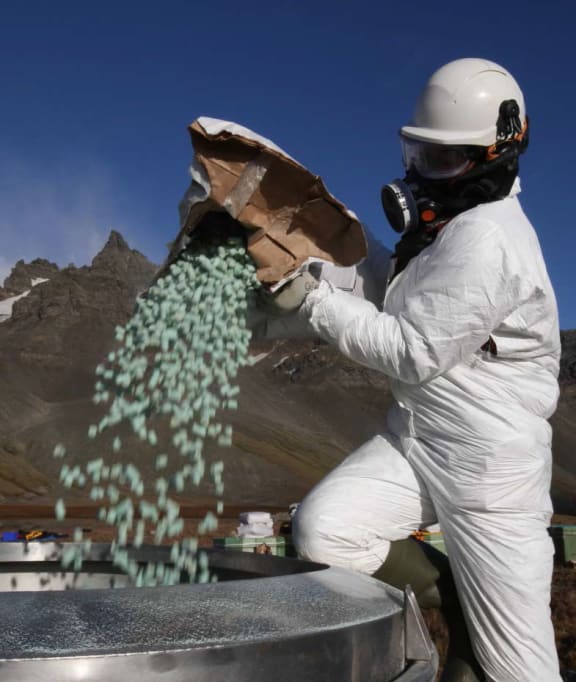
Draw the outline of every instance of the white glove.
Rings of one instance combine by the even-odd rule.
[[[337,266],[327,261],[313,260],[302,265],[296,275],[273,293],[271,299],[271,304],[281,312],[290,312],[299,308],[308,294],[319,286],[320,281],[326,281],[334,288],[350,291],[354,289],[357,274],[355,266],[345,267]]]
[[[302,269],[294,278],[289,281],[272,295],[270,300],[272,305],[280,312],[288,312],[293,311],[299,308],[308,294],[319,286],[319,280],[307,269]]]

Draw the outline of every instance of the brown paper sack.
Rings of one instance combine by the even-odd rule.
[[[321,179],[259,136],[249,137],[252,132],[230,123],[209,134],[201,122],[211,120],[200,118],[189,126],[196,161],[209,180],[210,190],[208,197],[193,204],[189,210],[181,230],[173,245],[166,265],[175,260],[192,232],[208,211],[225,210],[247,230],[247,248],[256,265],[258,278],[264,284],[271,286],[289,275],[309,257],[321,258],[342,266],[355,265],[365,257],[367,248],[362,226],[354,215],[327,191]],[[247,134],[238,134],[238,130]]]

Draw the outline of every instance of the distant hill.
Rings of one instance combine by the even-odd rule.
[[[19,261],[0,290],[0,374],[0,495],[8,499],[53,497],[61,493],[57,475],[60,464],[50,456],[56,442],[65,442],[78,461],[110,449],[108,441],[86,439],[87,428],[102,411],[91,403],[95,367],[113,345],[113,327],[129,320],[137,294],[148,285],[157,268],[140,253],[130,248],[120,234],[114,231],[90,266],[62,268],[40,259],[27,264]],[[233,448],[211,450],[208,456],[225,459],[225,497],[229,503],[286,505],[300,497],[345,455],[382,428],[390,398],[386,377],[354,364],[321,343],[276,342],[253,347],[258,362],[241,374],[240,410],[233,414],[235,432]],[[558,512],[576,515],[576,331],[563,332],[562,397],[554,422],[554,501]],[[155,453],[170,446],[167,430],[159,427],[159,448],[147,450],[124,431],[122,438],[127,456],[137,461],[148,477],[155,476],[153,464]],[[206,482],[198,493],[213,492]]]
[[[562,353],[562,359],[559,379],[562,384],[576,383],[576,330],[561,331]]]

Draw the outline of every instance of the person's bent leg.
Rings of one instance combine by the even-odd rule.
[[[374,438],[359,448],[332,471],[303,499],[293,520],[293,539],[299,555],[304,558],[371,574],[379,568],[388,555],[391,541],[406,538],[423,525],[430,524],[436,520],[435,513],[423,485],[399,449],[397,439],[387,434]]]
[[[409,538],[412,532],[435,521],[435,512],[423,484],[398,448],[397,441],[391,436],[374,438],[351,455],[316,486],[300,505],[293,523],[295,545],[301,557],[370,574],[400,589],[410,584],[422,608],[440,607],[447,621],[451,641],[444,681],[475,682],[483,678],[473,655],[446,557],[435,549]]]

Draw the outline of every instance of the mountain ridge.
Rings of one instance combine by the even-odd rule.
[[[137,294],[147,287],[158,267],[128,245],[120,233],[112,230],[106,243],[89,266],[61,268],[40,258],[27,264],[19,260],[0,292],[4,297],[30,293],[14,302],[11,317],[0,324],[0,480],[0,496],[11,499],[60,495],[83,497],[81,491],[64,491],[57,480],[60,463],[52,458],[52,450],[57,441],[66,443],[71,453],[71,463],[98,456],[111,448],[106,439],[87,440],[87,427],[102,416],[102,408],[92,403],[95,367],[114,345],[114,327],[130,319]],[[208,448],[207,460],[224,459],[226,501],[245,504],[287,504],[301,498],[311,486],[346,455],[384,427],[390,396],[386,376],[353,363],[321,342],[276,341],[252,346],[252,352],[259,362],[240,373],[240,409],[230,417],[236,431],[232,448]],[[576,514],[576,467],[573,455],[576,444],[576,331],[563,332],[562,395],[554,424],[554,498],[557,513]],[[147,477],[155,477],[153,450],[146,450],[125,428],[121,434],[127,458],[136,459]],[[169,429],[159,425],[159,447],[171,447]],[[211,495],[214,489],[205,481],[196,494]],[[32,286],[35,279],[47,280]]]

